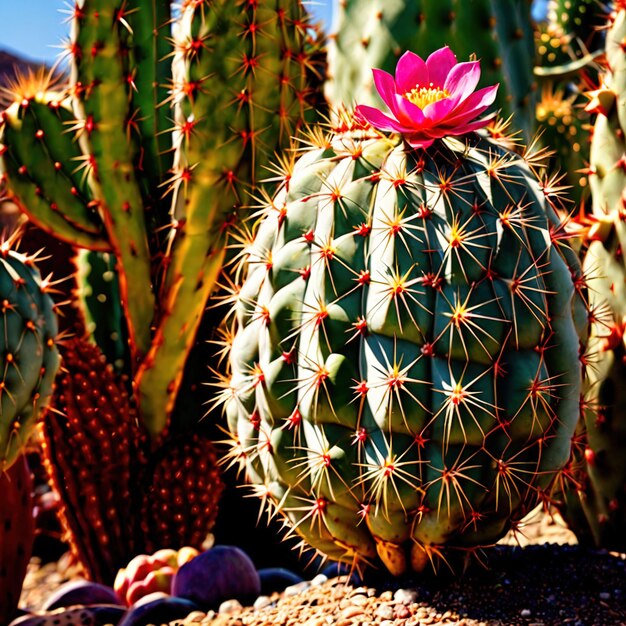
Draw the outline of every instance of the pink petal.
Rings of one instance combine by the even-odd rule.
[[[376,69],[372,70],[375,86],[381,98],[390,109],[395,113],[395,107],[396,85],[393,77],[388,73],[382,70]]]
[[[409,145],[415,148],[428,148],[434,143],[435,139],[422,135],[409,135],[404,137]]]
[[[376,128],[383,131],[402,132],[410,130],[395,120],[386,115],[378,109],[367,105],[358,105],[355,109],[355,114],[361,117]]]
[[[427,86],[430,80],[428,70],[424,61],[419,56],[407,50],[397,62],[395,73],[395,80],[398,92],[403,94],[410,91],[417,86]]]
[[[444,119],[440,122],[447,127],[456,124],[461,124],[477,117],[481,114],[494,102],[497,92],[498,85],[485,88],[472,94],[455,109]]]
[[[458,104],[458,97],[453,98],[449,97],[427,105],[423,110],[424,116],[435,124],[447,117],[450,113],[454,111]]]
[[[419,107],[400,95],[395,95],[395,108],[394,113],[397,119],[403,124],[413,128],[421,126],[425,123],[430,123],[425,120],[423,112]]]
[[[429,76],[429,80],[436,88],[442,88],[445,83],[447,77],[451,70],[457,63],[456,57],[449,47],[446,46],[430,54],[426,61]]]
[[[490,115],[475,121],[471,123],[466,124],[459,127],[455,127],[454,131],[448,134],[455,135],[459,135],[468,133],[482,128],[491,122],[493,115]]]
[[[453,96],[459,95],[462,100],[468,97],[475,89],[480,78],[481,73],[479,61],[460,63],[453,67],[446,79],[443,87]]]

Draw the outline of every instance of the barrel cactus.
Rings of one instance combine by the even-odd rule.
[[[254,243],[246,250],[248,276],[234,295],[236,302],[229,377],[221,394],[232,438],[229,459],[242,467],[254,490],[273,513],[283,516],[292,533],[331,559],[359,564],[381,562],[394,574],[438,565],[496,541],[542,500],[567,461],[579,411],[582,371],[581,356],[588,326],[585,283],[578,260],[567,245],[555,209],[559,200],[537,173],[539,156],[530,148],[521,156],[483,130],[489,119],[473,120],[494,101],[494,87],[474,91],[480,76],[479,62],[457,63],[449,49],[441,49],[424,61],[410,52],[399,60],[395,78],[379,70],[373,76],[389,113],[362,105],[329,134],[313,128],[306,150],[285,173],[282,186],[266,207]]]

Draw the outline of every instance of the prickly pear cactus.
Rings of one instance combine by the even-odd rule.
[[[626,474],[623,451],[626,444],[626,399],[623,392],[626,373],[626,352],[624,331],[626,327],[626,275],[623,253],[626,242],[626,175],[624,169],[626,110],[623,97],[626,92],[626,55],[623,45],[626,35],[626,5],[622,2],[617,4],[607,35],[606,50],[608,66],[601,88],[590,94],[589,109],[597,113],[591,148],[590,181],[593,203],[587,250],[584,259],[584,268],[589,277],[591,305],[597,313],[589,346],[598,354],[589,370],[584,416],[579,435],[580,440],[574,482],[579,498],[569,495],[565,515],[580,541],[619,551],[626,549],[624,530],[626,523]]]
[[[515,113],[514,122],[530,138],[534,128],[535,84],[532,72],[534,49],[529,0],[426,0],[381,0],[371,1],[348,0],[340,3],[334,33],[329,42],[328,63],[329,80],[326,85],[326,95],[333,106],[345,105],[349,107],[355,103],[378,104],[369,68],[375,67],[390,70],[406,48],[422,54],[449,44],[460,59],[466,60],[473,55],[481,61],[483,69],[483,85],[501,83],[500,95],[495,106],[501,107],[505,115]]]
[[[53,301],[47,292],[50,288],[49,283],[41,279],[32,259],[11,250],[4,243],[0,252],[0,349],[2,356],[0,360],[2,369],[0,385],[0,474],[14,463],[31,435],[41,411],[46,407],[50,398],[59,360],[56,344],[57,324]]]
[[[230,360],[233,375],[223,395],[233,440],[231,456],[240,463],[269,508],[286,517],[293,531],[313,547],[339,561],[375,562],[378,556],[395,575],[410,567],[420,570],[441,556],[495,542],[541,500],[543,491],[567,462],[578,411],[581,384],[580,341],[585,338],[587,314],[579,289],[583,282],[579,262],[559,237],[559,222],[534,173],[530,154],[523,160],[482,135],[440,140],[424,151],[407,147],[400,138],[345,133],[315,136],[270,204],[248,256],[249,275],[238,294],[236,334]]]
[[[0,623],[5,624],[10,623],[18,606],[22,585],[30,558],[35,535],[34,502],[32,494],[32,481],[30,471],[25,457],[20,456],[8,470],[0,473],[0,492],[2,496],[0,507]]]

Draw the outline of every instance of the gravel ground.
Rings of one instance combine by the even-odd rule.
[[[523,536],[508,536],[500,545],[485,551],[486,567],[476,565],[461,578],[444,581],[414,578],[392,579],[382,577],[366,580],[366,586],[356,587],[347,583],[345,576],[329,580],[321,576],[287,589],[283,593],[260,597],[253,607],[241,607],[235,600],[224,603],[218,612],[194,613],[169,625],[208,623],[217,626],[369,626],[424,626],[428,625],[467,626],[626,626],[626,556],[582,548],[576,545],[573,535],[557,520],[541,516],[525,527]],[[60,571],[51,566],[40,568],[33,562],[23,595],[24,604],[34,607],[50,589],[72,574],[71,570]]]

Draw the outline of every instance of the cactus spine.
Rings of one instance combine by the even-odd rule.
[[[549,190],[537,182],[532,151],[522,158],[479,135],[442,139],[426,150],[411,149],[396,136],[364,135],[344,124],[345,132],[324,136],[314,132],[306,152],[285,175],[281,190],[268,205],[247,259],[249,275],[237,293],[236,330],[230,358],[232,373],[222,395],[233,440],[230,458],[241,465],[267,507],[286,518],[293,533],[332,559],[360,563],[382,562],[393,574],[416,570],[496,541],[540,501],[568,459],[579,407],[582,366],[578,356],[588,328],[584,281],[577,258],[564,242]]]

